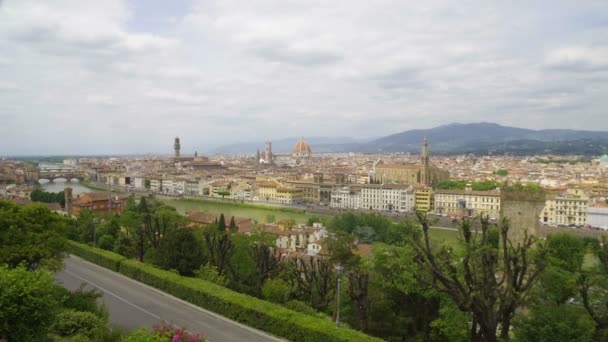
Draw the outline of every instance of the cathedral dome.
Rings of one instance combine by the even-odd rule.
[[[305,141],[303,137],[295,144],[293,153],[297,155],[309,154],[313,153],[311,151],[310,145]]]

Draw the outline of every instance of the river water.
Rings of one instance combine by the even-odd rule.
[[[59,179],[52,183],[45,180],[40,180],[40,184],[43,189],[49,192],[59,192],[63,191],[67,187],[72,187],[74,195],[85,192],[92,192],[92,190],[80,184],[79,184],[77,180],[73,180],[72,182],[68,182],[64,180]]]

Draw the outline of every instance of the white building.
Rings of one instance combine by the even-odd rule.
[[[414,186],[402,184],[385,184],[379,185],[369,184],[361,187],[360,203],[360,207],[364,209],[383,211],[411,212],[414,210],[415,200]]]
[[[552,225],[572,225],[581,226],[587,224],[587,218],[589,201],[589,197],[580,189],[570,189],[556,197],[547,199],[545,207],[541,213],[540,221]]]
[[[361,193],[357,188],[357,190],[347,187],[332,190],[331,197],[330,206],[335,208],[350,209],[359,209],[361,206]]]
[[[195,179],[189,179],[185,181],[185,185],[184,194],[188,196],[199,196],[200,194],[199,180]]]
[[[145,187],[145,178],[143,177],[134,177],[133,182],[133,186],[137,189],[144,189]]]
[[[593,227],[596,227],[608,230],[608,207],[589,207],[588,210],[587,224]]]
[[[151,191],[156,192],[161,192],[163,188],[163,182],[161,178],[152,178],[150,181],[150,187]]]

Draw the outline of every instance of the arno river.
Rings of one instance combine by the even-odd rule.
[[[68,182],[64,180],[56,180],[55,182],[51,183],[47,181],[43,180],[40,183],[42,188],[49,192],[58,192],[63,191],[65,187],[71,187],[73,190],[73,194],[78,194],[84,192],[90,192],[93,191],[80,184],[75,180],[71,182]]]

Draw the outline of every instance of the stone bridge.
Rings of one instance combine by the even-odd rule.
[[[72,179],[76,178],[77,179],[82,179],[87,175],[82,171],[74,169],[62,169],[58,168],[56,169],[40,169],[38,172],[38,180],[47,179],[51,182],[59,178],[65,178],[68,182]]]

